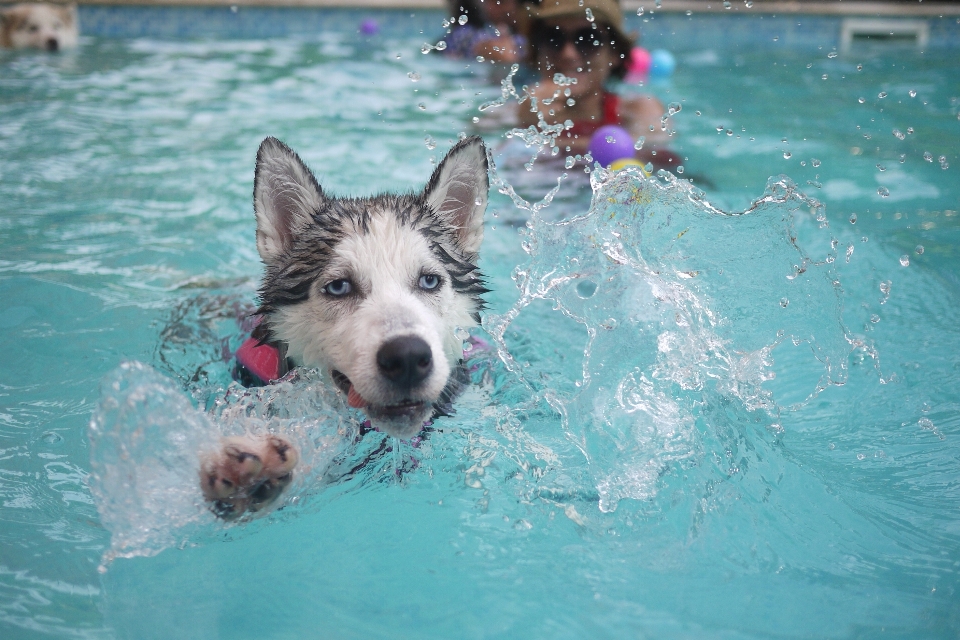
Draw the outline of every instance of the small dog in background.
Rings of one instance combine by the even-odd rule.
[[[76,46],[78,37],[77,5],[60,5],[41,3],[23,3],[0,9],[0,47],[18,49],[43,49],[49,51],[55,51]]]
[[[257,248],[266,268],[260,290],[259,325],[237,356],[263,383],[279,379],[290,365],[316,367],[345,395],[349,406],[363,410],[374,429],[405,440],[416,436],[432,417],[450,414],[450,404],[468,379],[463,364],[464,331],[478,323],[485,287],[477,264],[489,187],[486,148],[478,136],[459,141],[440,162],[422,192],[355,198],[336,197],[325,192],[296,153],[274,137],[264,140],[258,152],[254,188]],[[300,453],[280,435],[262,438],[241,437],[223,440],[220,452],[203,457],[200,474],[202,489],[214,512],[224,518],[234,518],[246,511],[256,511],[273,501],[290,481]]]

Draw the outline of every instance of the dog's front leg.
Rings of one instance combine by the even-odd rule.
[[[222,519],[235,519],[248,511],[255,512],[271,504],[283,491],[292,480],[295,467],[299,461],[299,453],[288,440],[275,435],[263,437],[230,437],[222,440],[220,450],[202,457],[200,468],[201,489],[213,512]]]

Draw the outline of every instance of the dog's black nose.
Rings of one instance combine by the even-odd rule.
[[[391,340],[383,344],[377,352],[377,363],[381,374],[395,385],[409,390],[421,383],[429,376],[433,369],[432,354],[430,347],[424,340],[415,336],[402,336]]]
[[[46,49],[49,51],[57,51],[59,47],[58,39],[51,38],[46,41]]]

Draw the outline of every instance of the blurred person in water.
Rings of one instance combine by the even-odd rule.
[[[635,156],[643,162],[652,162],[656,167],[671,168],[681,164],[677,155],[664,148],[668,138],[660,122],[666,110],[657,98],[647,95],[618,96],[607,87],[611,80],[623,78],[634,40],[623,31],[623,15],[617,0],[542,0],[524,7],[529,11],[528,32],[529,36],[528,61],[540,79],[525,89],[530,96],[537,98],[537,105],[548,124],[573,122],[573,126],[560,134],[556,142],[562,150],[572,154],[583,154],[587,152],[592,134],[603,125],[618,125],[627,130],[635,141],[642,135],[646,140]],[[519,106],[518,118],[522,127],[538,124],[538,114],[525,102]],[[553,79],[558,72],[576,84],[562,85]],[[552,100],[544,106],[543,99]]]
[[[524,62],[528,42],[522,32],[520,0],[448,0],[447,5],[453,19],[450,32],[445,39],[447,47],[444,51],[446,55],[471,59],[479,57],[492,62],[508,64]],[[460,21],[463,15],[467,20],[461,25]]]

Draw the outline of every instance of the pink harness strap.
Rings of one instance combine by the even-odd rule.
[[[280,355],[277,348],[269,344],[258,344],[258,340],[251,337],[244,341],[235,354],[236,359],[240,364],[265,383],[269,383],[280,378]]]

